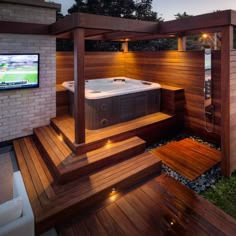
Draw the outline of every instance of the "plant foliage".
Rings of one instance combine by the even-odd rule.
[[[151,21],[158,21],[163,20],[157,13],[152,10],[152,0],[96,0],[75,0],[75,4],[68,10],[68,13],[79,12],[94,14],[109,16],[118,17],[122,17],[131,19],[135,19]]]

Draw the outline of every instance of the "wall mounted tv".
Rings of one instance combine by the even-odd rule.
[[[0,91],[5,90],[14,89],[31,88],[35,88],[39,87],[39,54],[0,54]]]

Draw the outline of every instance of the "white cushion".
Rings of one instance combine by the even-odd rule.
[[[0,205],[0,227],[2,227],[14,221],[20,217],[21,217],[22,213],[23,206],[23,202],[21,196],[14,198],[11,200],[4,203]]]

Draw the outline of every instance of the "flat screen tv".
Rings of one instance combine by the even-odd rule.
[[[0,91],[5,90],[14,89],[31,88],[35,88],[39,87],[39,54],[0,54]]]

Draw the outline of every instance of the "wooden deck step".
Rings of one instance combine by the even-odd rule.
[[[209,169],[221,161],[221,155],[220,151],[214,149],[206,145],[200,143],[196,141],[187,138],[185,139],[171,142],[163,146],[153,149],[151,152],[162,160],[164,164],[165,164],[174,170],[188,179],[192,181],[197,178]]]
[[[70,147],[74,152],[81,154],[95,149],[104,146],[107,140],[116,141],[120,141],[134,136],[138,136],[148,141],[152,140],[153,141],[158,139],[158,138],[174,134],[178,130],[179,130],[182,124],[177,121],[175,116],[173,116],[159,112],[125,122],[107,127],[95,130],[86,130],[86,139],[84,144],[76,145],[74,142],[74,120],[72,116],[66,115],[60,116],[52,119],[51,124],[56,131],[63,136],[65,141]],[[151,131],[155,130],[155,132]]]
[[[64,183],[75,179],[82,176],[86,175],[110,165],[132,157],[144,152],[146,142],[138,137],[133,137],[119,142],[111,143],[106,144],[105,146],[87,153],[79,155],[74,154],[68,147],[59,137],[58,135],[51,126],[44,126],[34,130],[35,137],[37,141],[38,146],[43,155],[44,159],[50,168],[54,175],[56,181],[60,183]]]
[[[161,170],[161,160],[155,156],[148,152],[139,155],[99,171],[91,175],[82,177],[69,183],[62,185],[57,184],[54,180],[43,159],[32,137],[27,137],[14,141],[14,147],[17,159],[34,213],[36,224],[36,229],[38,233],[42,232],[73,215],[75,213],[79,214],[79,212],[108,197],[111,192],[112,188],[116,188],[117,190],[121,190],[140,181],[154,173],[159,173]]]

